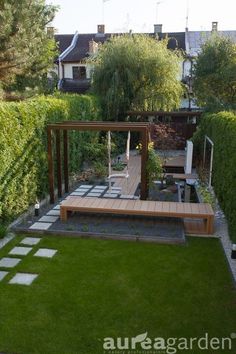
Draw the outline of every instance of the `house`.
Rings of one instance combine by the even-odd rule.
[[[80,34],[77,32],[73,35],[55,35],[56,42],[58,43],[60,54],[56,62],[59,81],[59,87],[62,91],[84,93],[89,89],[93,67],[85,60],[98,52],[99,46],[108,40],[113,36],[119,36],[123,33],[105,33],[105,25],[97,25],[97,33],[85,34]],[[185,32],[162,32],[162,24],[155,24],[153,32],[147,34],[159,40],[168,38],[168,48],[173,50],[177,49],[182,50],[184,57],[182,64],[180,80],[188,86],[188,96],[182,102],[181,108],[191,110],[197,108],[192,97],[192,76],[193,66],[196,59],[201,50],[202,46],[211,35],[216,32],[223,36],[227,36],[236,43],[236,31],[218,31],[218,22],[212,22],[212,27],[211,31],[189,31],[187,27]]]
[[[55,35],[55,39],[58,44],[60,54],[57,60],[59,83],[59,89],[63,91],[83,93],[89,89],[93,67],[85,61],[86,59],[97,53],[99,46],[108,40],[113,36],[118,36],[123,34],[121,33],[105,33],[105,25],[98,25],[97,29],[97,33],[87,34],[80,34],[77,32],[73,35]],[[169,33],[162,33],[162,25],[154,25],[154,32],[147,35],[155,37],[159,40],[168,37],[168,48],[173,50],[177,48],[185,51],[185,32]]]

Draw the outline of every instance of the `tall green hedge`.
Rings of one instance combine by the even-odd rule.
[[[5,221],[13,218],[27,208],[30,204],[35,202],[36,198],[42,198],[48,191],[47,154],[46,127],[48,123],[70,120],[98,120],[100,112],[99,106],[95,97],[91,96],[65,95],[59,95],[55,97],[40,97],[27,101],[16,103],[0,102],[0,219]],[[86,142],[90,142],[96,139],[96,133],[88,132],[70,132],[69,138],[70,144],[70,167],[71,171],[76,171],[81,167],[82,157],[82,148]]]
[[[213,175],[213,183],[215,191],[221,206],[227,218],[229,225],[230,237],[236,242],[236,114],[231,112],[220,112],[215,114],[205,114],[195,135],[193,141],[197,148],[203,150],[204,135],[208,135],[214,143]]]

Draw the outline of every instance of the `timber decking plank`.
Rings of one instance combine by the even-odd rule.
[[[149,203],[148,201],[143,201],[141,205],[141,206],[140,210],[144,212],[145,214],[149,212],[149,211],[148,207]]]
[[[171,203],[170,206],[170,211],[169,209],[170,213],[176,213],[177,209],[176,203]]]
[[[94,200],[94,204],[93,205],[95,208],[100,207],[101,203],[101,198],[98,198]]]
[[[141,215],[160,216],[184,218],[189,218],[206,219],[205,233],[213,233],[213,211],[211,207],[204,204],[198,204],[188,203],[166,202],[147,201],[137,200],[94,198],[71,197],[62,202],[61,209],[61,219],[66,220],[67,218],[66,211],[79,211],[107,213],[130,215]]]

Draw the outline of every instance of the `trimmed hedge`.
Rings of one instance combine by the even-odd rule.
[[[99,106],[95,97],[92,96],[64,95],[41,97],[18,103],[0,102],[0,149],[1,153],[0,158],[0,218],[4,221],[12,219],[24,210],[26,210],[30,204],[35,203],[36,198],[41,198],[48,193],[47,150],[46,133],[46,125],[49,123],[70,120],[98,120],[100,112]],[[82,161],[82,148],[85,143],[97,140],[97,133],[91,132],[69,132],[70,152],[70,172],[74,172],[80,169]]]
[[[213,175],[213,183],[215,192],[222,208],[227,218],[229,226],[229,230],[232,240],[236,241],[236,114],[229,112],[221,112],[214,114],[205,114],[201,121],[198,129],[193,138],[193,141],[197,148],[202,150],[204,142],[204,135],[208,135],[212,140],[214,144]]]

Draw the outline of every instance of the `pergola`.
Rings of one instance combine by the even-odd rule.
[[[98,121],[94,122],[88,121],[66,121],[49,125],[47,127],[48,149],[48,158],[49,180],[50,203],[55,203],[54,182],[55,177],[54,173],[53,134],[55,134],[56,147],[55,151],[57,171],[57,177],[58,198],[62,197],[62,175],[64,175],[64,179],[65,193],[69,192],[69,177],[68,166],[69,162],[68,155],[68,131],[72,130],[85,131],[134,131],[140,133],[140,140],[142,145],[141,164],[141,190],[140,199],[144,200],[147,199],[148,193],[148,182],[146,166],[148,155],[149,129],[149,123],[141,122],[142,123],[130,122],[106,122]],[[62,161],[61,146],[63,146],[63,164]],[[61,143],[63,134],[63,144]],[[61,173],[63,168],[63,174]]]

